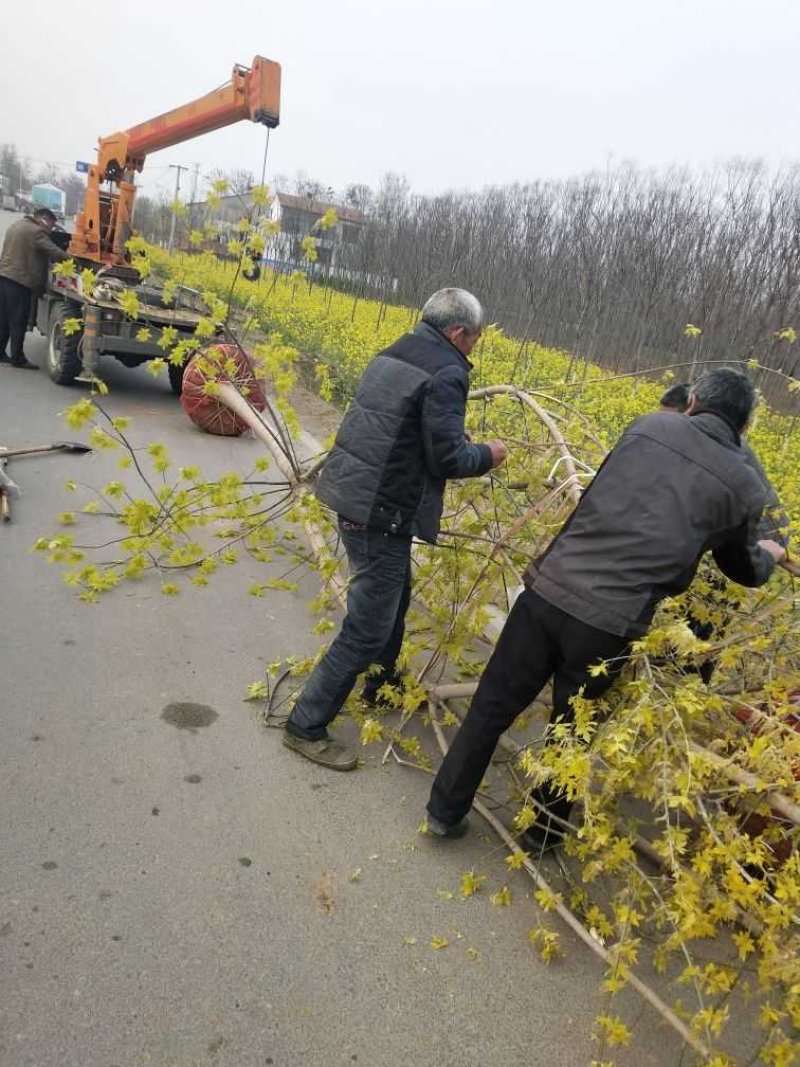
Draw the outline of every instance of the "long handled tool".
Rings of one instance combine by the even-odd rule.
[[[14,482],[5,472],[5,456],[2,450],[0,450],[0,519],[3,522],[9,522],[11,517],[10,504],[10,495],[12,491],[18,492],[18,486]]]
[[[9,458],[57,451],[78,454],[84,454],[92,451],[91,447],[78,442],[62,441],[44,445],[31,446],[9,449],[0,447],[0,521],[9,522],[11,518],[10,499],[12,493],[19,493],[19,487],[5,472],[4,468]]]
[[[44,445],[32,446],[3,450],[3,455],[5,459],[26,455],[56,451],[62,451],[72,453],[84,454],[92,451],[91,447],[77,442],[62,441]]]

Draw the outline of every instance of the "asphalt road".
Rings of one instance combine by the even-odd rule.
[[[510,881],[517,897],[512,908],[492,908],[488,895],[508,880],[498,842],[479,831],[458,842],[433,842],[417,834],[430,779],[398,766],[381,767],[371,749],[364,769],[342,776],[316,768],[281,747],[279,733],[261,727],[243,696],[264,663],[314,646],[306,603],[317,587],[308,575],[299,594],[278,592],[261,601],[247,596],[247,587],[266,573],[252,562],[222,571],[208,588],[165,600],[152,582],[123,586],[94,606],[82,604],[30,545],[56,527],[55,516],[75,503],[62,487],[67,479],[99,486],[113,475],[113,457],[50,455],[11,461],[9,471],[24,489],[9,524],[0,528],[0,802],[0,1066],[5,1067],[265,1067],[397,1067],[403,1063],[426,1067],[578,1067],[592,1059],[591,1022],[601,1006],[600,967],[564,930],[565,959],[548,967],[533,954],[526,937],[538,914],[524,880]],[[178,464],[198,463],[208,472],[250,468],[257,442],[204,437],[187,421],[165,382],[106,361],[110,410],[134,416],[132,436],[138,446],[155,439],[165,442]],[[39,374],[0,367],[0,444],[11,447],[70,437],[58,413],[81,395]],[[619,1005],[638,1024],[635,1048],[617,1057],[619,1065],[676,1065],[679,1044],[636,999]],[[192,730],[171,723],[164,709],[181,701],[210,708]],[[466,902],[452,896],[463,870],[487,874],[486,890]],[[27,357],[41,364],[45,341],[29,335]],[[432,949],[431,936],[447,938],[447,948]],[[354,724],[343,723],[340,734],[354,739]],[[0,228],[16,218],[0,212]]]

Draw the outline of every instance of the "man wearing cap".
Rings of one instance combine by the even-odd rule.
[[[46,208],[41,208],[10,226],[6,234],[0,257],[0,363],[8,363],[16,369],[39,369],[25,358],[23,349],[24,339],[33,297],[46,289],[49,264],[70,258],[49,238],[58,220],[53,212]],[[10,358],[5,353],[10,340]]]

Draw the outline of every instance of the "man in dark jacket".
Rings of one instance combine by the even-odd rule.
[[[741,442],[742,455],[745,461],[761,478],[767,494],[764,511],[759,526],[759,537],[766,539],[773,539],[788,549],[788,539],[789,519],[761,463],[744,435],[742,435]],[[666,390],[659,400],[660,410],[686,414],[690,400],[690,384],[679,383]]]
[[[766,494],[765,506],[757,531],[759,538],[773,540],[789,550],[789,519],[765,471],[743,434],[741,441],[742,458],[752,468],[762,481]],[[702,621],[690,614],[687,621],[692,632],[698,639],[706,641],[715,636],[722,637],[733,614],[740,604],[728,595],[724,621],[718,622]],[[659,400],[660,410],[685,414],[690,404],[690,384],[677,383],[666,390]],[[709,684],[716,668],[715,660],[710,658],[696,665],[686,665],[683,670],[698,673],[705,683]],[[726,585],[721,576],[715,575],[710,579],[715,588],[722,589]]]
[[[446,479],[480,476],[502,463],[508,452],[501,441],[473,445],[463,432],[470,365],[468,358],[485,324],[479,300],[464,290],[450,288],[438,291],[423,306],[420,325],[371,360],[359,383],[322,472],[315,495],[337,514],[350,572],[346,615],[340,632],[304,686],[287,723],[283,744],[314,761],[340,771],[356,768],[357,755],[329,737],[327,729],[340,710],[361,673],[375,663],[381,670],[367,680],[363,695],[366,704],[379,704],[382,685],[397,683],[396,662],[401,647],[410,593],[412,536],[436,544]]]
[[[0,258],[0,362],[6,362],[6,347],[10,339],[10,362],[13,367],[25,369],[39,369],[29,362],[24,355],[23,346],[33,295],[46,289],[49,264],[70,258],[49,237],[58,220],[49,209],[42,208],[11,225],[6,233]]]
[[[762,480],[744,460],[739,446],[755,402],[755,390],[745,374],[723,367],[702,375],[693,385],[686,418],[660,411],[633,421],[602,465],[558,536],[526,572],[526,587],[514,604],[463,723],[436,776],[428,806],[428,828],[440,836],[460,836],[466,829],[466,817],[500,736],[553,677],[553,721],[572,721],[571,699],[582,689],[587,699],[597,698],[611,685],[625,663],[630,642],[646,634],[659,601],[688,589],[701,557],[710,550],[717,565],[733,582],[756,587],[767,581],[775,565],[786,558],[785,549],[773,540],[759,540],[758,526],[767,495]],[[559,842],[572,805],[565,796],[545,786],[533,793],[541,815],[523,836],[523,846],[538,852]],[[590,671],[602,662],[607,665],[605,674]]]

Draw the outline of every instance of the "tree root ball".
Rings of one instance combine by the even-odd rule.
[[[231,383],[257,411],[263,411],[266,405],[264,394],[256,378],[252,364],[244,350],[235,344],[219,343],[197,352],[188,363],[184,375],[180,402],[190,419],[202,430],[212,434],[226,436],[239,436],[248,429],[247,424],[214,394],[215,383]]]

